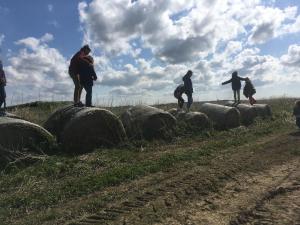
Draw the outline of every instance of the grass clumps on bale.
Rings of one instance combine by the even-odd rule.
[[[89,152],[96,148],[103,147],[111,147],[119,145],[126,141],[126,135],[125,130],[122,123],[118,117],[111,112],[107,110],[98,108],[84,108],[77,112],[73,117],[65,126],[62,134],[61,141],[64,150],[72,152],[81,153]]]
[[[159,139],[167,139],[172,138],[175,130],[176,124],[176,118],[169,113],[160,109],[153,107],[145,105],[139,105],[130,108],[120,116],[128,136],[132,139],[144,139],[148,140]]]
[[[256,112],[257,116],[262,118],[264,119],[272,117],[272,113],[271,108],[268,104],[254,104],[253,106]]]
[[[29,151],[34,152],[41,153],[41,151],[48,152],[52,147],[54,143],[54,139],[52,135],[47,131],[43,128],[38,125],[19,119],[12,118],[6,117],[0,117],[0,145],[6,149],[17,151]]]
[[[174,116],[178,121],[181,124],[185,125],[186,129],[193,131],[201,131],[211,129],[212,125],[211,121],[209,119],[206,114],[199,112],[186,112],[178,110],[178,109],[173,108],[167,111]]]
[[[235,128],[240,126],[240,113],[236,108],[220,105],[209,103],[204,103],[199,107],[199,111],[207,115],[209,119],[213,121],[213,126],[217,129],[222,129],[220,130]]]

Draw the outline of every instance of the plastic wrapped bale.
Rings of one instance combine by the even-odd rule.
[[[167,112],[157,108],[145,105],[139,105],[130,108],[120,116],[128,136],[132,139],[142,139],[144,138],[148,140],[157,139],[166,139],[173,136],[176,125],[176,120],[174,116]]]
[[[300,100],[298,100],[297,102],[296,100],[293,110],[293,114],[296,118],[296,124],[300,129]]]
[[[206,114],[199,112],[186,112],[178,110],[178,109],[173,108],[167,111],[172,114],[178,121],[183,122],[190,128],[196,129],[199,130],[207,129],[211,128],[211,122],[207,116]]]
[[[75,117],[76,113],[77,113],[85,109],[84,107],[74,107],[73,105],[69,105],[58,109],[53,113],[50,116],[45,122],[43,126],[43,127],[56,137],[58,142],[60,142],[63,130],[68,123]]]
[[[265,104],[254,104],[253,106],[256,112],[258,117],[265,118],[271,117],[272,115],[271,107],[269,105]]]
[[[228,129],[235,128],[240,126],[240,112],[236,109],[237,108],[220,105],[209,103],[204,103],[199,107],[199,111],[206,114],[211,121],[212,121],[215,128],[220,129]]]
[[[226,106],[231,106],[236,107],[239,111],[241,116],[241,120],[242,124],[247,125],[249,125],[253,123],[255,118],[257,117],[257,113],[254,107],[250,105],[244,104],[235,104],[234,102],[230,101],[229,100],[226,104]]]
[[[0,145],[7,149],[18,151],[27,151],[38,152],[43,151],[47,152],[50,148],[54,142],[53,136],[46,130],[38,125],[19,119],[12,118],[6,117],[0,117]]]
[[[107,110],[98,108],[83,108],[77,111],[71,118],[68,123],[65,123],[61,137],[61,141],[63,148],[66,152],[78,153],[82,153],[89,152],[96,148],[105,147],[111,147],[116,146],[120,144],[126,140],[126,135],[125,130],[122,123],[118,117],[111,112]]]

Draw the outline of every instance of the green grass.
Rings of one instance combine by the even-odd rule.
[[[58,215],[54,215],[52,211],[46,211],[50,207],[55,207],[75,199],[101,190],[106,187],[114,186],[132,180],[154,173],[165,171],[184,163],[193,164],[205,163],[205,158],[210,157],[229,148],[233,148],[243,145],[251,144],[264,137],[280,133],[290,132],[295,129],[294,121],[291,113],[294,100],[290,99],[268,100],[268,103],[272,106],[273,114],[273,119],[267,120],[257,120],[254,124],[247,128],[243,127],[234,129],[229,131],[213,131],[202,133],[195,133],[185,137],[180,136],[169,143],[159,142],[139,142],[132,145],[122,147],[118,149],[99,149],[89,154],[78,156],[73,156],[59,155],[46,157],[46,160],[37,163],[24,169],[17,169],[5,171],[0,174],[0,220],[8,223],[15,218],[21,218],[31,211],[33,215],[44,212],[42,217],[44,221],[57,219]],[[35,109],[30,114],[36,114],[31,117],[36,119],[44,110],[44,115],[52,111],[51,105],[41,109]],[[35,121],[43,122],[44,118],[41,117]],[[295,149],[295,154],[299,153]]]

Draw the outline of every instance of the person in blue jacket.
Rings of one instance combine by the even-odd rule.
[[[236,71],[235,70],[232,74],[232,78],[229,80],[222,83],[222,85],[224,85],[230,83],[231,83],[233,92],[234,94],[234,102],[237,104],[241,103],[240,102],[240,95],[241,85],[241,81],[246,81],[246,78],[243,78],[238,76],[238,72]]]

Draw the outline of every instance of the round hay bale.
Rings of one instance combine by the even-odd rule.
[[[200,106],[199,111],[207,115],[210,120],[212,120],[214,127],[218,129],[228,129],[238,127],[240,126],[240,115],[239,111],[235,108],[226,106],[209,103],[205,103]]]
[[[144,138],[148,140],[155,139],[164,139],[168,138],[173,135],[176,124],[176,120],[174,116],[167,112],[157,108],[145,105],[139,105],[130,108],[120,116],[128,136],[134,139],[142,139]]]
[[[53,113],[50,116],[45,122],[43,126],[43,127],[56,137],[58,142],[60,142],[63,130],[65,127],[69,122],[76,114],[77,113],[85,109],[84,107],[74,107],[73,105],[69,105],[58,109]]]
[[[234,102],[230,101],[229,101],[225,103],[226,106],[230,106],[235,107],[239,110],[241,117],[241,122],[242,124],[247,126],[253,123],[255,118],[257,117],[257,113],[254,107],[250,105],[244,104],[235,104]]]
[[[254,104],[253,106],[256,112],[257,116],[258,116],[265,119],[266,118],[271,117],[272,115],[271,107],[269,105],[265,104]]]
[[[177,120],[183,122],[190,128],[201,130],[209,128],[211,128],[211,122],[207,116],[206,114],[199,112],[186,112],[178,110],[178,109],[173,108],[167,111],[172,114]]]
[[[18,119],[22,119],[22,118],[14,114],[7,112],[0,111],[0,117],[5,117]]]
[[[6,117],[0,117],[0,145],[5,148],[8,149],[21,151],[26,150],[34,152],[47,151],[54,142],[53,136],[47,131],[43,128],[38,125],[29,122],[24,120]]]
[[[110,147],[115,146],[120,144],[126,140],[126,134],[123,125],[118,117],[111,112],[107,110],[98,108],[89,108],[85,107],[75,113],[67,124],[66,122],[61,135],[61,141],[63,148],[66,152],[85,153],[90,151],[96,148],[103,147]],[[65,112],[69,115],[69,111]]]

